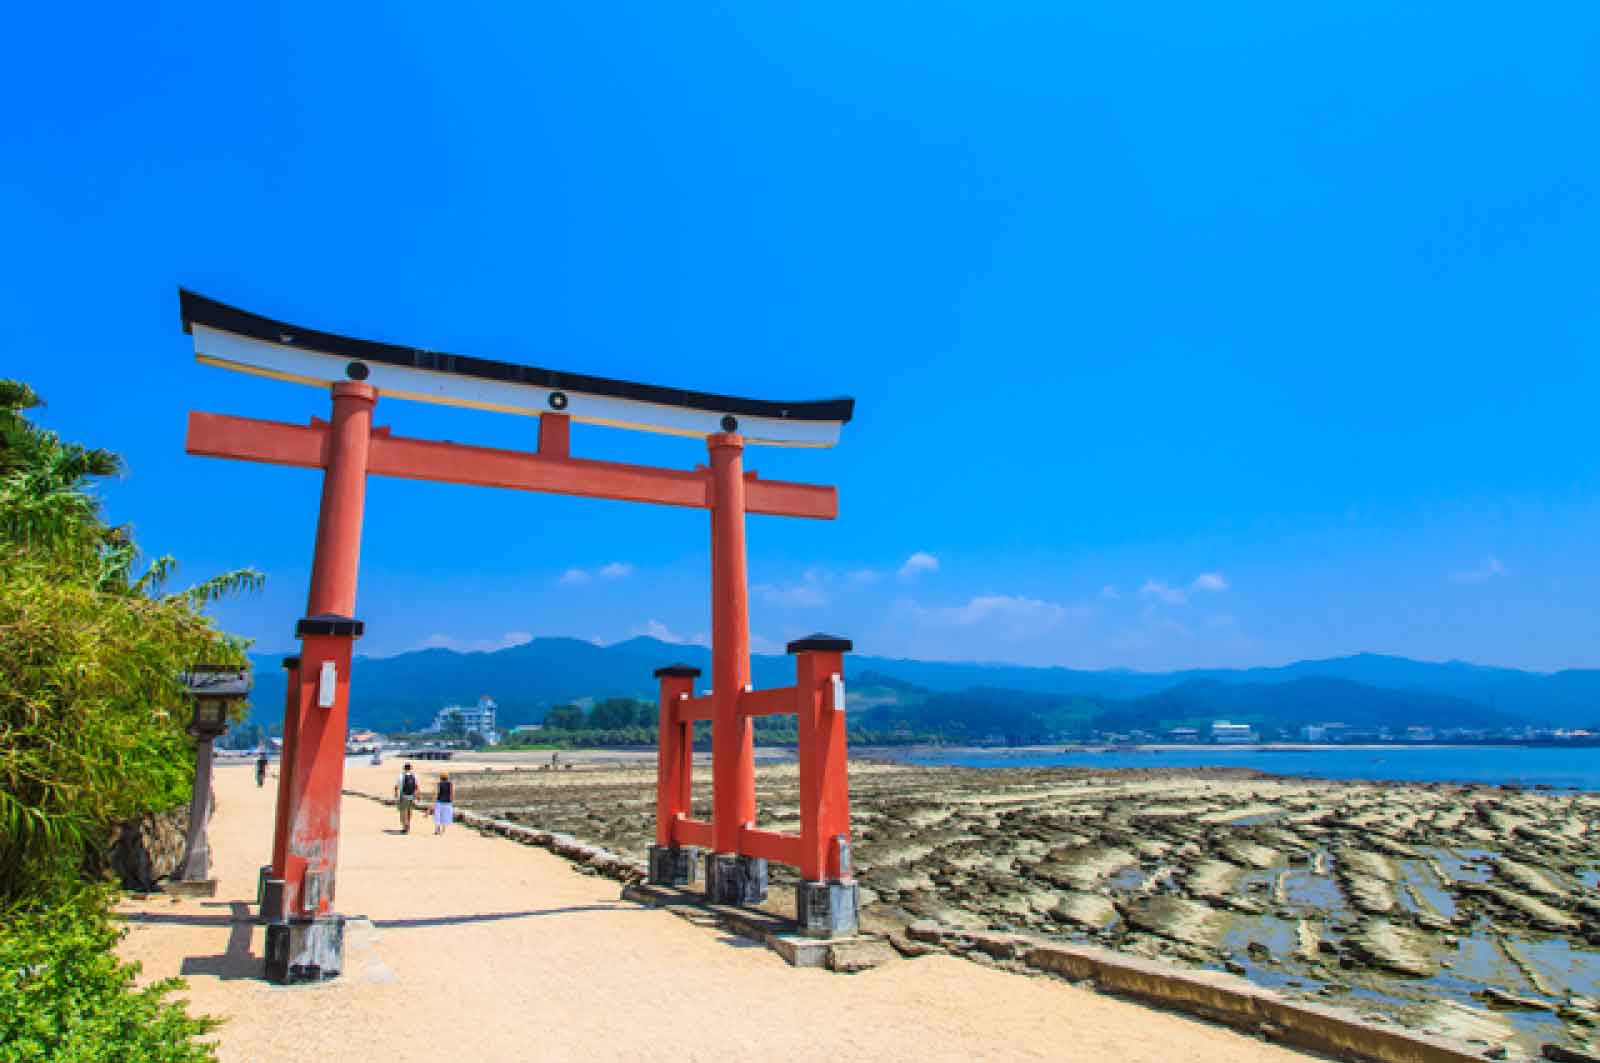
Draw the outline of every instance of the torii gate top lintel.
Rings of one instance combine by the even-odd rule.
[[[565,372],[360,339],[299,326],[247,311],[180,288],[180,313],[184,331],[193,336],[196,356],[201,363],[321,387],[347,378],[369,383],[386,397],[468,407],[529,416],[557,414],[582,423],[701,438],[721,432],[738,432],[747,444],[801,447],[830,447],[837,443],[841,427],[853,417],[853,398],[802,401],[758,400]]]

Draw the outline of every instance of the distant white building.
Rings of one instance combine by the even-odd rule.
[[[1303,741],[1310,743],[1320,743],[1328,740],[1328,730],[1326,725],[1306,725],[1301,728],[1301,737]]]
[[[455,730],[458,725],[462,733],[479,733],[490,745],[497,744],[500,739],[496,719],[497,704],[486,695],[479,699],[475,706],[452,705],[439,710],[434,722],[428,731],[436,733],[448,730]]]
[[[1212,742],[1219,744],[1245,744],[1254,743],[1258,740],[1256,732],[1248,724],[1236,724],[1223,720],[1217,720],[1212,724],[1211,731]]]

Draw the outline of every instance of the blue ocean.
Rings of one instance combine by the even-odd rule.
[[[1294,776],[1346,780],[1506,784],[1600,791],[1600,748],[1389,746],[1337,748],[1190,748],[1048,753],[1036,749],[914,753],[904,758],[910,763],[988,768],[1055,767],[1111,769],[1233,767]]]

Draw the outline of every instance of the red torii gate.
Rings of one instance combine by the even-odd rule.
[[[712,530],[713,693],[693,698],[694,668],[678,665],[662,669],[657,844],[651,848],[651,881],[673,884],[694,882],[698,848],[705,847],[706,893],[715,903],[752,904],[766,899],[766,860],[794,864],[805,879],[798,892],[799,922],[808,933],[827,935],[855,932],[858,894],[850,872],[842,663],[849,641],[820,635],[790,643],[799,675],[795,687],[757,692],[750,688],[745,513],[831,519],[838,514],[834,487],[761,480],[741,467],[745,443],[831,447],[853,412],[853,399],[790,403],[742,399],[539,369],[367,341],[294,326],[180,290],[181,319],[202,363],[331,389],[332,418],[305,426],[191,411],[186,448],[192,454],[325,470],[306,615],[296,625],[302,653],[284,660],[288,683],[272,861],[262,888],[262,917],[267,923],[267,977],[279,982],[326,978],[342,970],[342,920],[334,906],[352,644],[364,631],[354,612],[366,478],[370,474],[710,509]],[[399,437],[371,423],[379,395],[539,416],[538,450],[528,452]],[[794,837],[756,829],[752,716],[791,712],[800,718],[802,833]],[[711,464],[688,471],[573,458],[568,444],[571,420],[706,439]],[[709,823],[688,819],[692,725],[699,719],[713,722],[713,818]]]

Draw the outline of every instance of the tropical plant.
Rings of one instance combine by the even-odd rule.
[[[119,472],[122,462],[113,452],[70,444],[31,422],[24,412],[42,404],[28,385],[0,379],[0,905],[47,896],[74,877],[88,851],[100,846],[111,824],[140,812],[171,807],[188,798],[194,754],[183,730],[189,717],[178,674],[195,662],[245,664],[244,643],[218,631],[201,606],[231,592],[259,587],[261,574],[247,569],[224,574],[177,593],[163,589],[177,568],[174,559],[161,556],[138,572],[140,556],[129,528],[107,524],[89,482]]]

